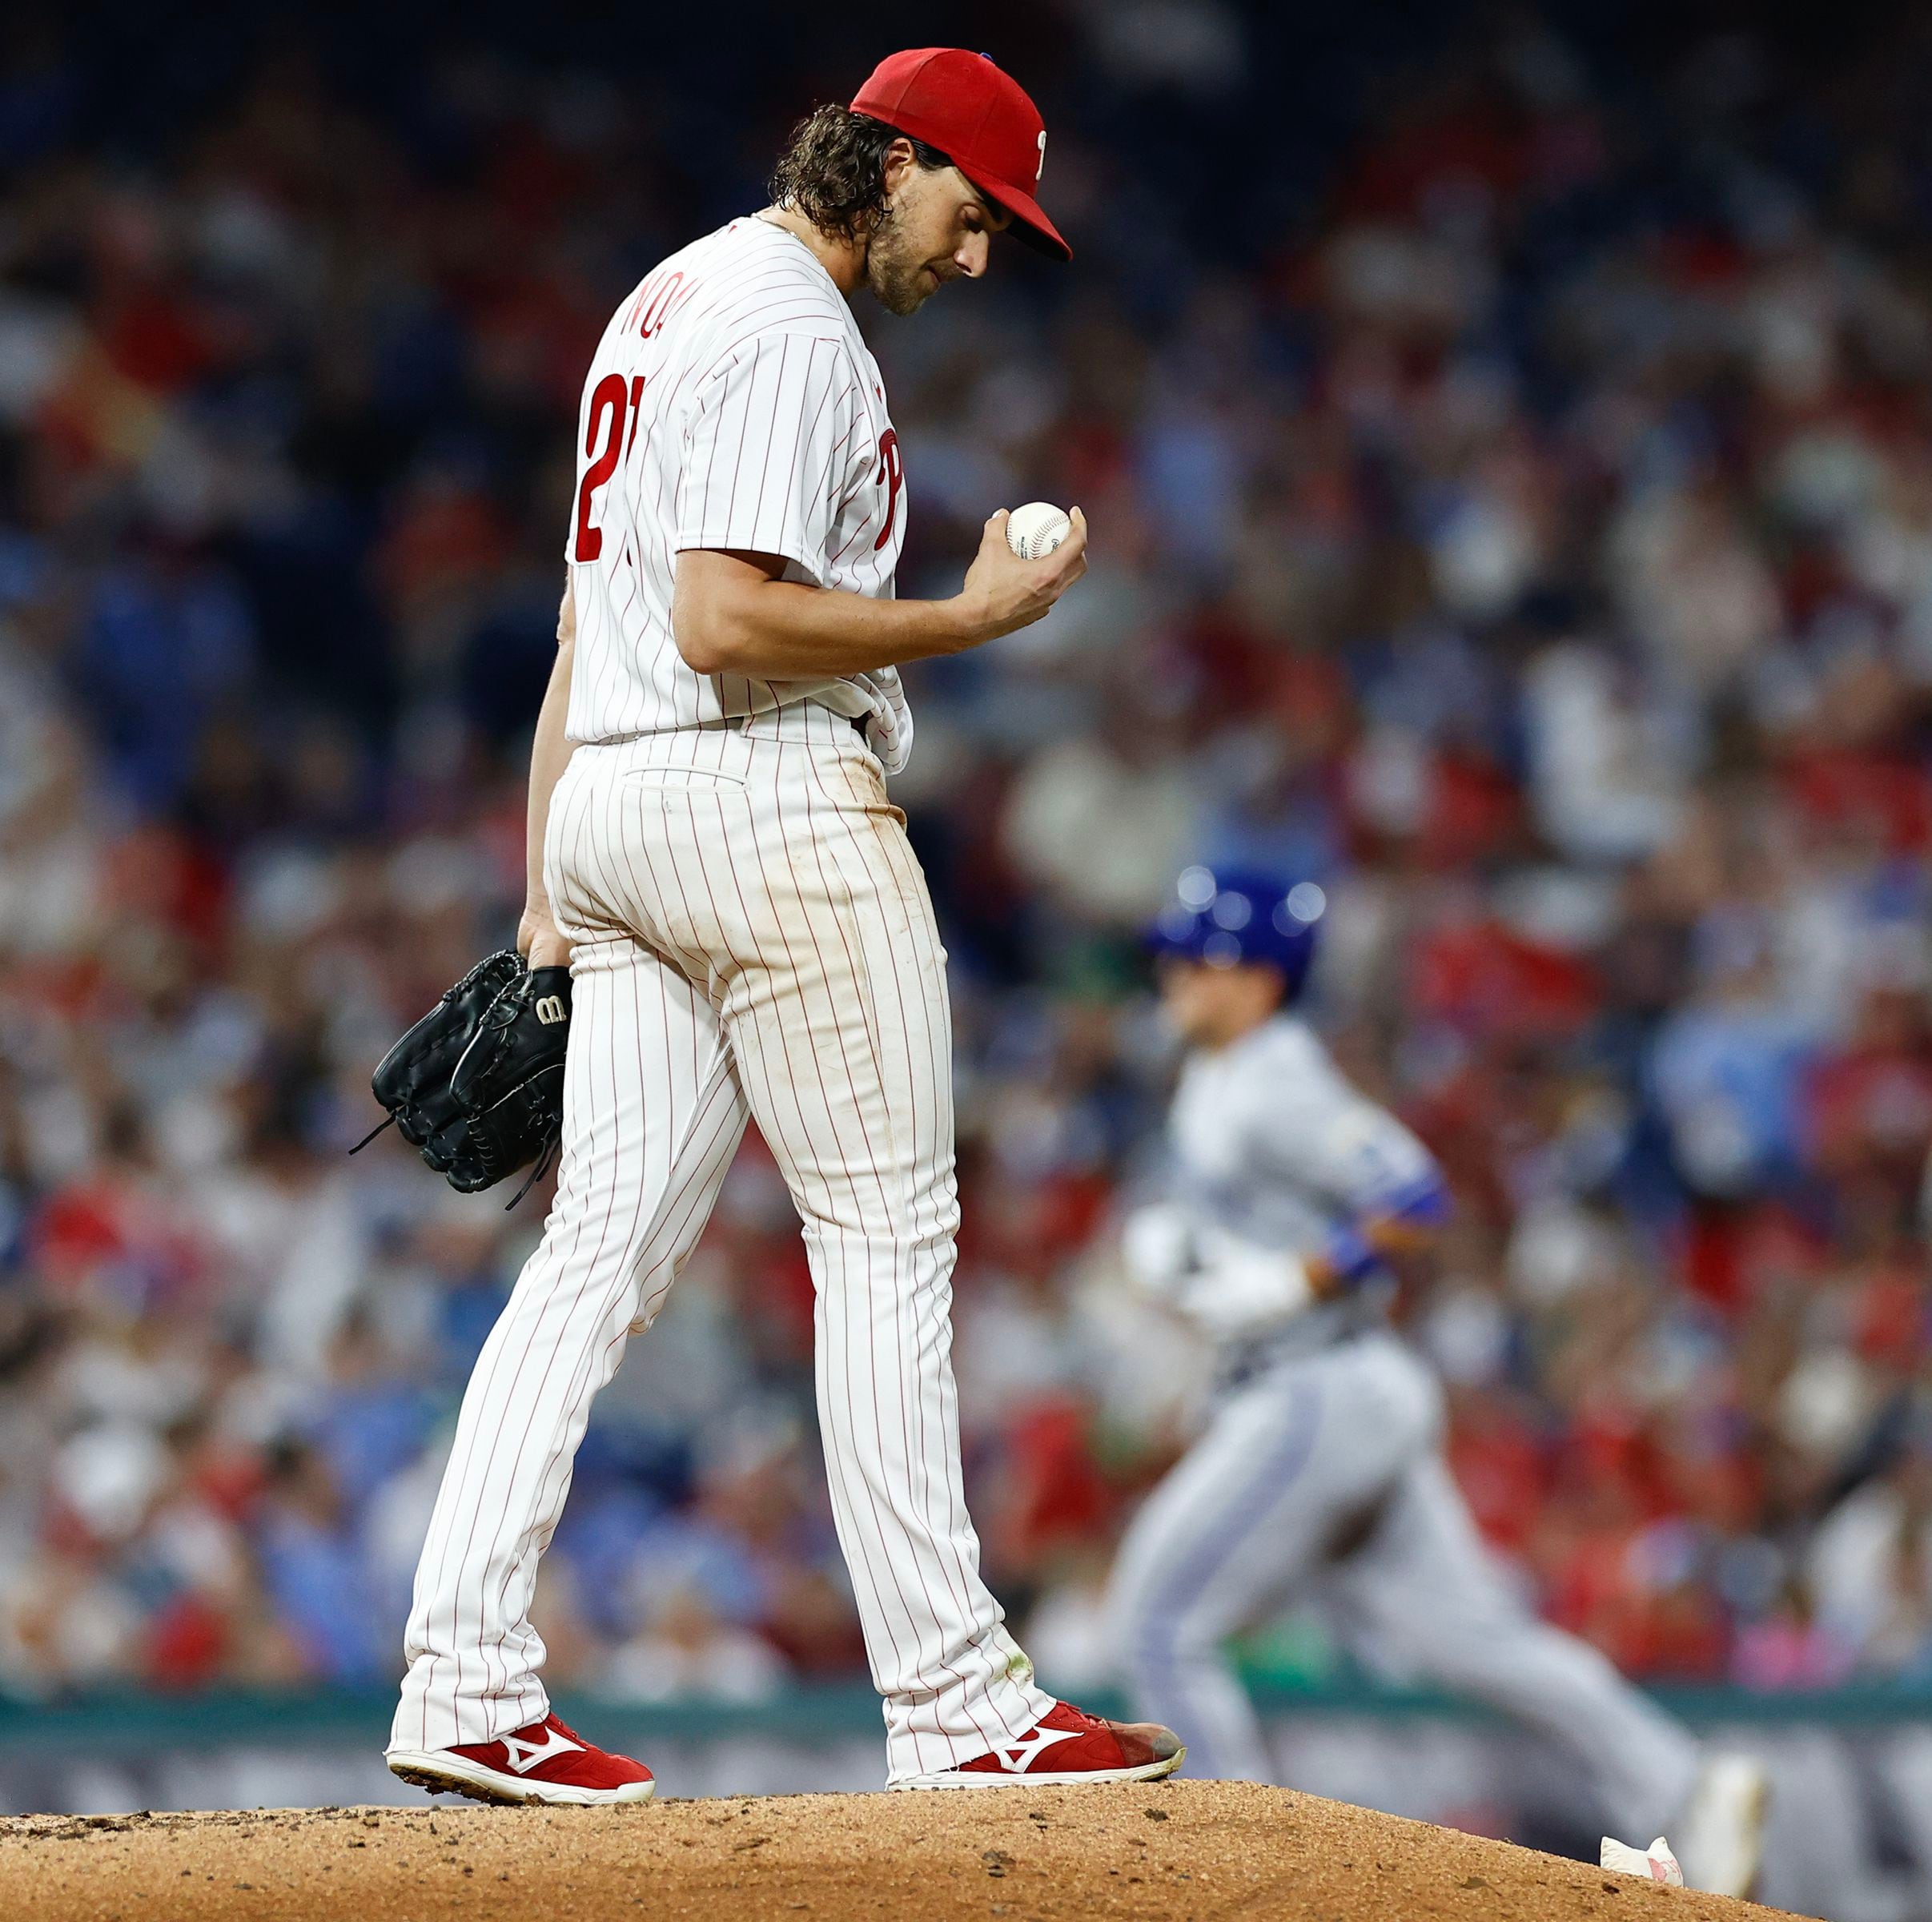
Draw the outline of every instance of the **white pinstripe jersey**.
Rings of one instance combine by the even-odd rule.
[[[842,678],[781,681],[694,672],[676,651],[670,620],[677,554],[687,548],[745,549],[784,557],[785,578],[883,598],[891,597],[906,513],[902,469],[879,372],[846,300],[808,247],[784,229],[750,216],[735,220],[667,258],[621,304],[606,329],[586,377],[577,436],[577,482],[568,541],[578,629],[566,732],[573,742],[603,741],[749,715],[807,698],[867,723],[868,738],[890,774],[903,766],[912,737],[911,718],[894,668]]]

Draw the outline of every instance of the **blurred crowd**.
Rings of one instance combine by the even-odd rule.
[[[1484,1526],[1544,1609],[1641,1676],[1788,1689],[1932,1675],[1932,1398],[1923,1188],[1932,1120],[1932,268],[1923,22],[1830,63],[1743,38],[1687,42],[1641,72],[1522,16],[1378,76],[1297,196],[1243,165],[1204,195],[1146,130],[1265,112],[1259,15],[1203,0],[1107,8],[1059,6],[1038,85],[1054,135],[1043,191],[1077,248],[1061,279],[1013,257],[906,323],[868,312],[902,440],[914,528],[901,592],[950,592],[986,513],[1034,497],[1082,505],[1095,531],[1091,576],[1045,624],[910,678],[920,739],[898,783],[947,931],[958,1027],[963,1215],[955,1325],[970,1490],[990,1573],[1050,1683],[1077,1689],[1107,1671],[1092,1605],[1124,1514],[1185,1443],[1201,1377],[1120,1285],[1112,1227],[1154,1160],[1171,1063],[1135,938],[1189,861],[1235,860],[1320,882],[1333,905],[1310,1011],[1352,1075],[1421,1131],[1451,1174],[1455,1224],[1402,1315],[1451,1388],[1451,1458]],[[355,1160],[373,1061],[441,988],[512,932],[521,892],[524,757],[551,645],[580,376],[608,312],[662,251],[749,207],[800,83],[768,75],[756,111],[656,78],[433,47],[385,94],[303,50],[260,51],[138,139],[108,131],[78,34],[14,30],[0,78],[0,1691],[383,1681],[396,1672],[409,1580],[468,1367],[540,1228],[544,1196],[456,1198],[389,1135]],[[553,1679],[646,1702],[863,1673],[810,1417],[810,1281],[783,1184],[754,1140],[670,1305],[600,1401],[540,1594]],[[1256,1663],[1319,1676],[1338,1659],[1316,1617],[1257,1639]]]

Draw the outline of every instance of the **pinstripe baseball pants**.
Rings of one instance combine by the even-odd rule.
[[[749,1118],[756,1117],[797,1206],[816,1289],[816,1397],[835,1518],[885,1714],[891,1779],[956,1765],[1027,1729],[1050,1708],[985,1584],[962,1490],[949,1312],[957,1211],[946,961],[922,878],[874,758],[849,721],[805,703],[748,719],[578,748],[552,798],[544,859],[557,925],[576,944],[560,1188],[543,1236],[476,1364],[420,1565],[405,1644],[409,1663],[392,1746],[432,1749],[488,1740],[545,1715],[542,1641],[528,1618],[539,1558],[559,1519],[593,1397],[617,1369],[628,1337],[648,1328],[698,1238]]]

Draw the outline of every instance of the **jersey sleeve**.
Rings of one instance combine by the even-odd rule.
[[[848,467],[858,452],[854,431],[864,405],[858,375],[844,342],[807,334],[774,332],[743,343],[699,388],[686,426],[676,514],[676,546],[681,550],[697,548],[741,549],[784,556],[823,582],[841,504],[850,493]]]
[[[1397,1216],[1439,1219],[1446,1203],[1440,1173],[1426,1147],[1403,1122],[1358,1092],[1325,1058],[1299,1076],[1291,1091],[1277,1090],[1261,1106],[1258,1122],[1263,1156],[1276,1174],[1319,1193],[1332,1206],[1359,1221]]]

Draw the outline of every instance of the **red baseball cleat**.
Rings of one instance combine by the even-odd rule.
[[[542,1721],[492,1741],[432,1751],[391,1751],[386,1759],[396,1775],[431,1791],[453,1792],[488,1802],[580,1805],[641,1803],[652,1798],[656,1783],[649,1770],[634,1760],[594,1747],[551,1714]]]
[[[1174,1731],[1155,1723],[1119,1723],[1093,1715],[1069,1703],[1059,1703],[1026,1735],[950,1770],[930,1772],[892,1785],[901,1789],[1046,1786],[1147,1780],[1169,1775],[1181,1765],[1187,1751]]]

